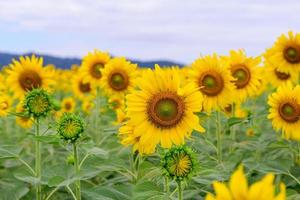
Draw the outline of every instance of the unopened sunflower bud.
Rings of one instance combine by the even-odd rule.
[[[59,122],[58,125],[57,131],[61,138],[62,139],[68,142],[74,143],[75,142],[79,139],[84,131],[84,125],[83,121],[80,117],[75,115],[71,113],[64,113]]]

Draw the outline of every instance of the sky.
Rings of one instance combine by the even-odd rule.
[[[97,49],[110,52],[113,56],[125,56],[132,59],[145,60],[164,59],[184,63],[190,63],[201,55],[211,54],[215,52],[219,54],[227,54],[229,50],[244,48],[248,55],[254,56],[263,53],[265,49],[271,46],[278,36],[291,30],[300,32],[300,0],[294,0],[238,0],[171,0],[43,0],[0,0],[0,52],[18,53],[35,52],[64,57],[82,57],[90,51]]]

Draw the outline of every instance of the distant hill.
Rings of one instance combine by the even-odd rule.
[[[38,56],[42,56],[44,59],[44,63],[45,65],[50,64],[54,64],[56,67],[64,69],[68,69],[74,64],[80,65],[81,61],[81,59],[77,58],[66,58],[53,56],[40,54],[36,53],[27,53],[22,55],[30,55],[34,54]],[[132,62],[137,64],[141,67],[148,67],[153,68],[155,64],[159,64],[161,66],[169,66],[174,65],[183,66],[183,64],[181,63],[177,63],[170,61],[165,60],[161,60],[145,61],[131,60]],[[0,53],[0,68],[9,64],[14,58],[17,59],[20,55],[16,54],[2,53]]]

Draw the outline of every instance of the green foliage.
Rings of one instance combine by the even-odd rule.
[[[1,119],[0,138],[0,200],[15,200],[19,199],[28,200],[35,199],[34,186],[38,182],[31,167],[34,166],[34,142],[37,140],[43,143],[42,156],[42,177],[41,182],[44,194],[43,199],[56,200],[72,200],[70,190],[75,191],[74,184],[77,180],[81,180],[82,200],[139,200],[150,199],[154,200],[177,199],[176,182],[170,180],[170,190],[168,194],[164,189],[164,179],[160,163],[160,153],[145,157],[133,155],[131,149],[121,145],[117,135],[118,127],[111,124],[115,119],[115,113],[108,108],[106,99],[102,98],[97,100],[98,110],[94,109],[91,115],[87,116],[80,113],[76,113],[86,123],[85,132],[81,138],[79,145],[79,155],[80,173],[76,175],[73,164],[67,161],[72,151],[71,145],[67,145],[57,135],[52,116],[41,119],[41,136],[34,136],[34,130],[25,131],[16,125],[13,117]],[[207,192],[212,192],[212,182],[216,180],[227,181],[232,173],[239,164],[243,163],[249,182],[254,182],[269,172],[275,173],[276,177],[275,183],[278,187],[280,182],[285,182],[287,189],[288,200],[295,200],[300,199],[300,166],[296,161],[298,153],[298,143],[284,140],[272,129],[271,124],[267,119],[266,100],[264,95],[255,101],[249,100],[245,106],[253,112],[245,119],[221,117],[222,135],[222,146],[223,158],[221,163],[217,158],[216,135],[216,112],[209,115],[198,113],[206,129],[206,134],[193,133],[186,144],[195,151],[195,158],[200,164],[196,174],[184,183],[184,199],[191,200],[203,200]],[[253,129],[254,135],[248,137],[246,133],[249,128]],[[100,107],[106,110],[103,114],[98,112]]]

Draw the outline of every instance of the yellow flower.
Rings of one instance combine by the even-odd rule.
[[[101,86],[103,89],[107,96],[115,95],[122,96],[135,88],[135,80],[137,76],[137,66],[136,64],[132,64],[124,58],[113,58],[106,64],[105,68],[101,69],[102,75],[103,75],[101,81]]]
[[[233,109],[233,104],[228,104],[224,109],[223,107],[223,111],[228,117],[232,117],[232,116],[240,118],[244,118],[248,116],[248,112],[244,109],[242,108],[240,103],[236,103],[238,104],[234,104],[234,112]]]
[[[300,35],[299,33],[295,33],[295,34],[291,31],[289,31],[287,35],[282,34],[277,40],[273,46],[272,48],[268,49],[264,56],[266,60],[271,61],[271,63],[276,63],[276,67],[278,68],[278,71],[288,73],[298,73],[300,70]]]
[[[16,119],[16,123],[21,127],[25,129],[31,128],[33,124],[34,120],[32,117],[21,116],[17,116]],[[25,110],[24,108],[24,104],[21,100],[17,105],[16,110],[17,113],[21,115],[23,114]]]
[[[3,76],[0,72],[0,93],[3,93],[7,91],[6,83],[4,75]]]
[[[256,93],[256,91],[260,85],[259,79],[260,75],[259,73],[260,73],[258,66],[259,65],[261,60],[260,57],[253,58],[251,57],[247,57],[244,51],[242,50],[238,50],[240,51],[230,51],[230,55],[227,57],[223,57],[228,64],[228,66],[232,76],[235,78],[234,83],[236,87],[236,94],[238,98],[240,101],[244,101],[248,96],[254,96]]]
[[[83,81],[84,79],[83,74],[82,76],[79,72],[77,75],[73,76],[72,85],[73,92],[75,96],[81,100],[90,99],[91,99],[95,98],[96,94],[96,90],[94,85],[92,82],[88,81]]]
[[[250,137],[255,135],[255,133],[253,129],[252,128],[248,128],[246,132],[246,135]]]
[[[82,65],[79,70],[79,73],[82,74],[83,77],[85,77],[84,82],[92,82],[98,86],[102,77],[101,69],[104,68],[107,63],[110,59],[110,55],[108,53],[99,51],[100,50],[94,50],[94,52],[89,52],[88,55],[85,56],[82,61]]]
[[[71,97],[67,97],[63,99],[61,103],[61,111],[64,112],[70,112],[68,113],[74,112],[76,104],[75,99]]]
[[[120,96],[114,96],[110,98],[109,98],[108,102],[111,109],[116,110],[120,109],[123,110],[125,109],[125,105],[124,96],[118,97]]]
[[[196,87],[192,83],[182,86],[180,80],[178,73],[163,70],[156,64],[155,71],[148,70],[144,72],[141,78],[138,78],[138,90],[136,90],[126,96],[127,102],[127,114],[130,119],[130,123],[134,126],[134,134],[136,137],[140,137],[140,143],[147,145],[154,146],[160,143],[163,148],[170,148],[174,144],[179,145],[184,143],[185,137],[189,137],[193,129],[203,133],[205,131],[199,123],[199,119],[195,113],[201,111],[203,97]]]
[[[117,116],[116,121],[113,122],[113,125],[117,126],[122,124],[122,123],[126,122],[127,118],[126,114],[122,109],[118,109],[116,110],[116,114]]]
[[[244,172],[242,164],[232,175],[229,182],[228,187],[226,184],[215,181],[213,185],[216,195],[209,194],[206,196],[206,200],[285,200],[286,198],[285,191],[285,187],[283,183],[281,183],[280,188],[281,190],[279,194],[275,195],[275,187],[273,184],[274,179],[274,175],[268,174],[261,180],[253,184],[249,187],[246,177]]]
[[[82,106],[81,107],[83,111],[87,114],[90,114],[91,110],[93,109],[95,105],[94,104],[91,100],[87,99],[82,102]]]
[[[141,154],[150,154],[155,152],[155,146],[154,144],[146,145],[141,144],[140,140],[140,136],[135,135],[134,132],[135,127],[128,123],[124,123],[122,127],[120,127],[119,131],[119,135],[121,142],[122,145],[127,146],[132,146],[134,152],[137,151]]]
[[[198,59],[192,64],[192,68],[190,72],[191,81],[197,85],[204,96],[204,100],[203,105],[204,111],[211,112],[212,109],[218,109],[219,107],[223,108],[234,101],[233,94],[235,87],[233,83],[234,79],[231,75],[229,70],[225,61],[219,59],[215,53],[213,56],[208,56]]]
[[[270,95],[268,101],[269,106],[270,106],[268,118],[272,120],[272,124],[275,130],[279,131],[281,129],[285,138],[287,139],[300,140],[300,86],[293,87],[291,84],[287,84],[278,88],[277,91]]]
[[[43,58],[38,58],[33,55],[30,57],[20,57],[20,61],[13,60],[9,70],[7,70],[8,76],[7,83],[10,87],[11,91],[14,93],[14,97],[19,98],[23,97],[26,92],[31,90],[35,88],[41,88],[49,91],[51,86],[55,83],[53,79],[53,71],[43,67]]]
[[[7,116],[11,109],[12,105],[12,98],[6,94],[2,93],[4,94],[0,94],[0,117],[4,117]]]
[[[266,60],[265,62],[264,75],[264,79],[272,85],[272,86],[277,88],[278,87],[282,85],[286,84],[290,82],[295,84],[298,80],[298,73],[294,73],[286,72],[279,71],[279,67],[278,69],[275,64],[271,63],[271,61]]]

